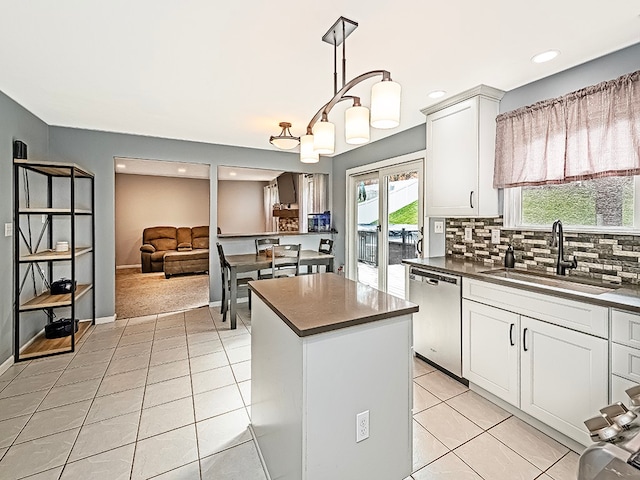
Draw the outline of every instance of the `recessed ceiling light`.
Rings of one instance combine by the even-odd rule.
[[[237,173],[233,171],[228,174],[231,176],[236,176],[237,174]]]
[[[431,92],[427,95],[431,98],[435,99],[440,98],[446,95],[446,91],[442,90],[436,90]]]
[[[535,63],[543,63],[551,60],[557,57],[560,53],[560,51],[556,50],[550,50],[543,52],[536,55],[531,58],[531,61]]]
[[[185,173],[186,171],[186,169],[184,168],[178,168],[178,172],[181,173]]]
[[[124,164],[117,164],[116,167],[120,169],[125,169],[126,167],[126,165]]]

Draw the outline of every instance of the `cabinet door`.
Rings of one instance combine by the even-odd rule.
[[[620,402],[624,403],[629,408],[630,399],[628,395],[626,394],[626,390],[630,388],[638,385],[638,383],[623,378],[616,375],[611,375],[611,399],[609,404]]]
[[[519,324],[519,315],[467,300],[463,300],[462,314],[463,318],[462,324],[463,356],[463,377],[491,393],[515,406],[519,406],[519,371],[518,358],[519,344],[518,340]]]
[[[478,98],[472,98],[429,115],[426,120],[427,136],[427,172],[426,191],[427,203],[426,212],[427,216],[456,216],[475,215],[478,205]]]
[[[606,340],[526,317],[521,317],[521,409],[529,414],[584,445],[591,443],[583,421],[598,414],[599,409],[607,405],[608,395],[608,345]]]

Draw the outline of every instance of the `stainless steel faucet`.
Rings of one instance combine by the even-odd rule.
[[[556,273],[559,275],[566,275],[566,269],[570,269],[577,268],[577,260],[575,256],[569,261],[564,259],[564,247],[563,228],[560,220],[556,220],[553,224],[552,231],[552,236],[550,246],[554,247],[558,247],[556,263]]]

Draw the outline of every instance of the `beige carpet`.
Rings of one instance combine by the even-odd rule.
[[[163,273],[148,273],[142,274],[138,268],[116,269],[116,314],[119,319],[183,310],[208,305],[209,301],[209,276],[205,274],[172,276],[169,280],[165,278]]]

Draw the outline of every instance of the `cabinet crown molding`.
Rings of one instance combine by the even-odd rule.
[[[482,96],[493,100],[500,101],[505,93],[504,91],[482,84],[478,86],[462,92],[430,106],[421,109],[421,111],[425,116],[436,112],[455,104],[476,96]]]

